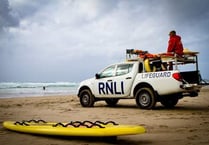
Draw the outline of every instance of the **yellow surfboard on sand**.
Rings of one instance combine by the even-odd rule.
[[[106,137],[126,135],[133,135],[138,134],[145,133],[145,128],[141,126],[135,125],[119,125],[112,121],[107,122],[95,121],[97,122],[85,121],[82,122],[78,121],[72,122],[72,121],[68,123],[58,123],[48,122],[41,120],[30,120],[28,121],[23,121],[19,122],[11,121],[7,121],[3,122],[4,129],[5,128],[14,131],[26,133],[36,134],[43,135],[67,136],[77,136],[86,137],[84,136],[93,137]]]

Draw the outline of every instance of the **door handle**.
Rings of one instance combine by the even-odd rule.
[[[107,80],[107,82],[112,82],[112,80]]]
[[[128,77],[125,79],[132,79],[132,77]]]

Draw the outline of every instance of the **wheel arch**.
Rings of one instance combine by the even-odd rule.
[[[149,85],[151,84],[144,82],[140,82],[142,83],[137,84],[134,89],[133,91],[134,99],[135,97],[138,89],[139,90],[141,88],[146,87],[151,88],[149,89],[153,89],[152,90],[157,97],[158,95],[157,91],[155,91],[153,87],[151,86],[153,85]]]
[[[81,91],[87,89],[92,93],[91,89],[87,86],[82,86],[81,88],[80,86],[77,96],[80,97],[80,93],[83,92]]]

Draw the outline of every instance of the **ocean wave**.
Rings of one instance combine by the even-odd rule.
[[[71,82],[58,82],[52,83],[54,82],[46,83],[40,83],[24,82],[3,82],[1,83],[0,84],[0,89],[8,89],[23,88],[40,88],[45,87],[49,88],[53,87],[57,88],[55,87],[76,87],[80,84],[79,83]]]

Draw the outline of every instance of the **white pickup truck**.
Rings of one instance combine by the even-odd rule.
[[[100,72],[95,75],[95,77],[81,82],[77,92],[80,102],[83,107],[93,107],[96,101],[104,101],[110,106],[115,106],[120,99],[135,99],[137,106],[142,109],[153,109],[157,102],[161,102],[161,104],[168,108],[174,107],[178,102],[178,100],[186,96],[194,97],[197,96],[202,86],[200,82],[201,80],[200,74],[198,69],[197,56],[197,52],[185,52],[184,57],[180,58],[173,56],[167,56],[163,55],[151,57],[146,51],[142,51],[126,50],[126,60],[125,62],[113,64],[107,67]],[[178,66],[181,65],[185,66],[188,64],[195,64],[195,70],[189,71],[179,71]],[[172,65],[174,69],[170,70],[168,69],[168,65]]]

